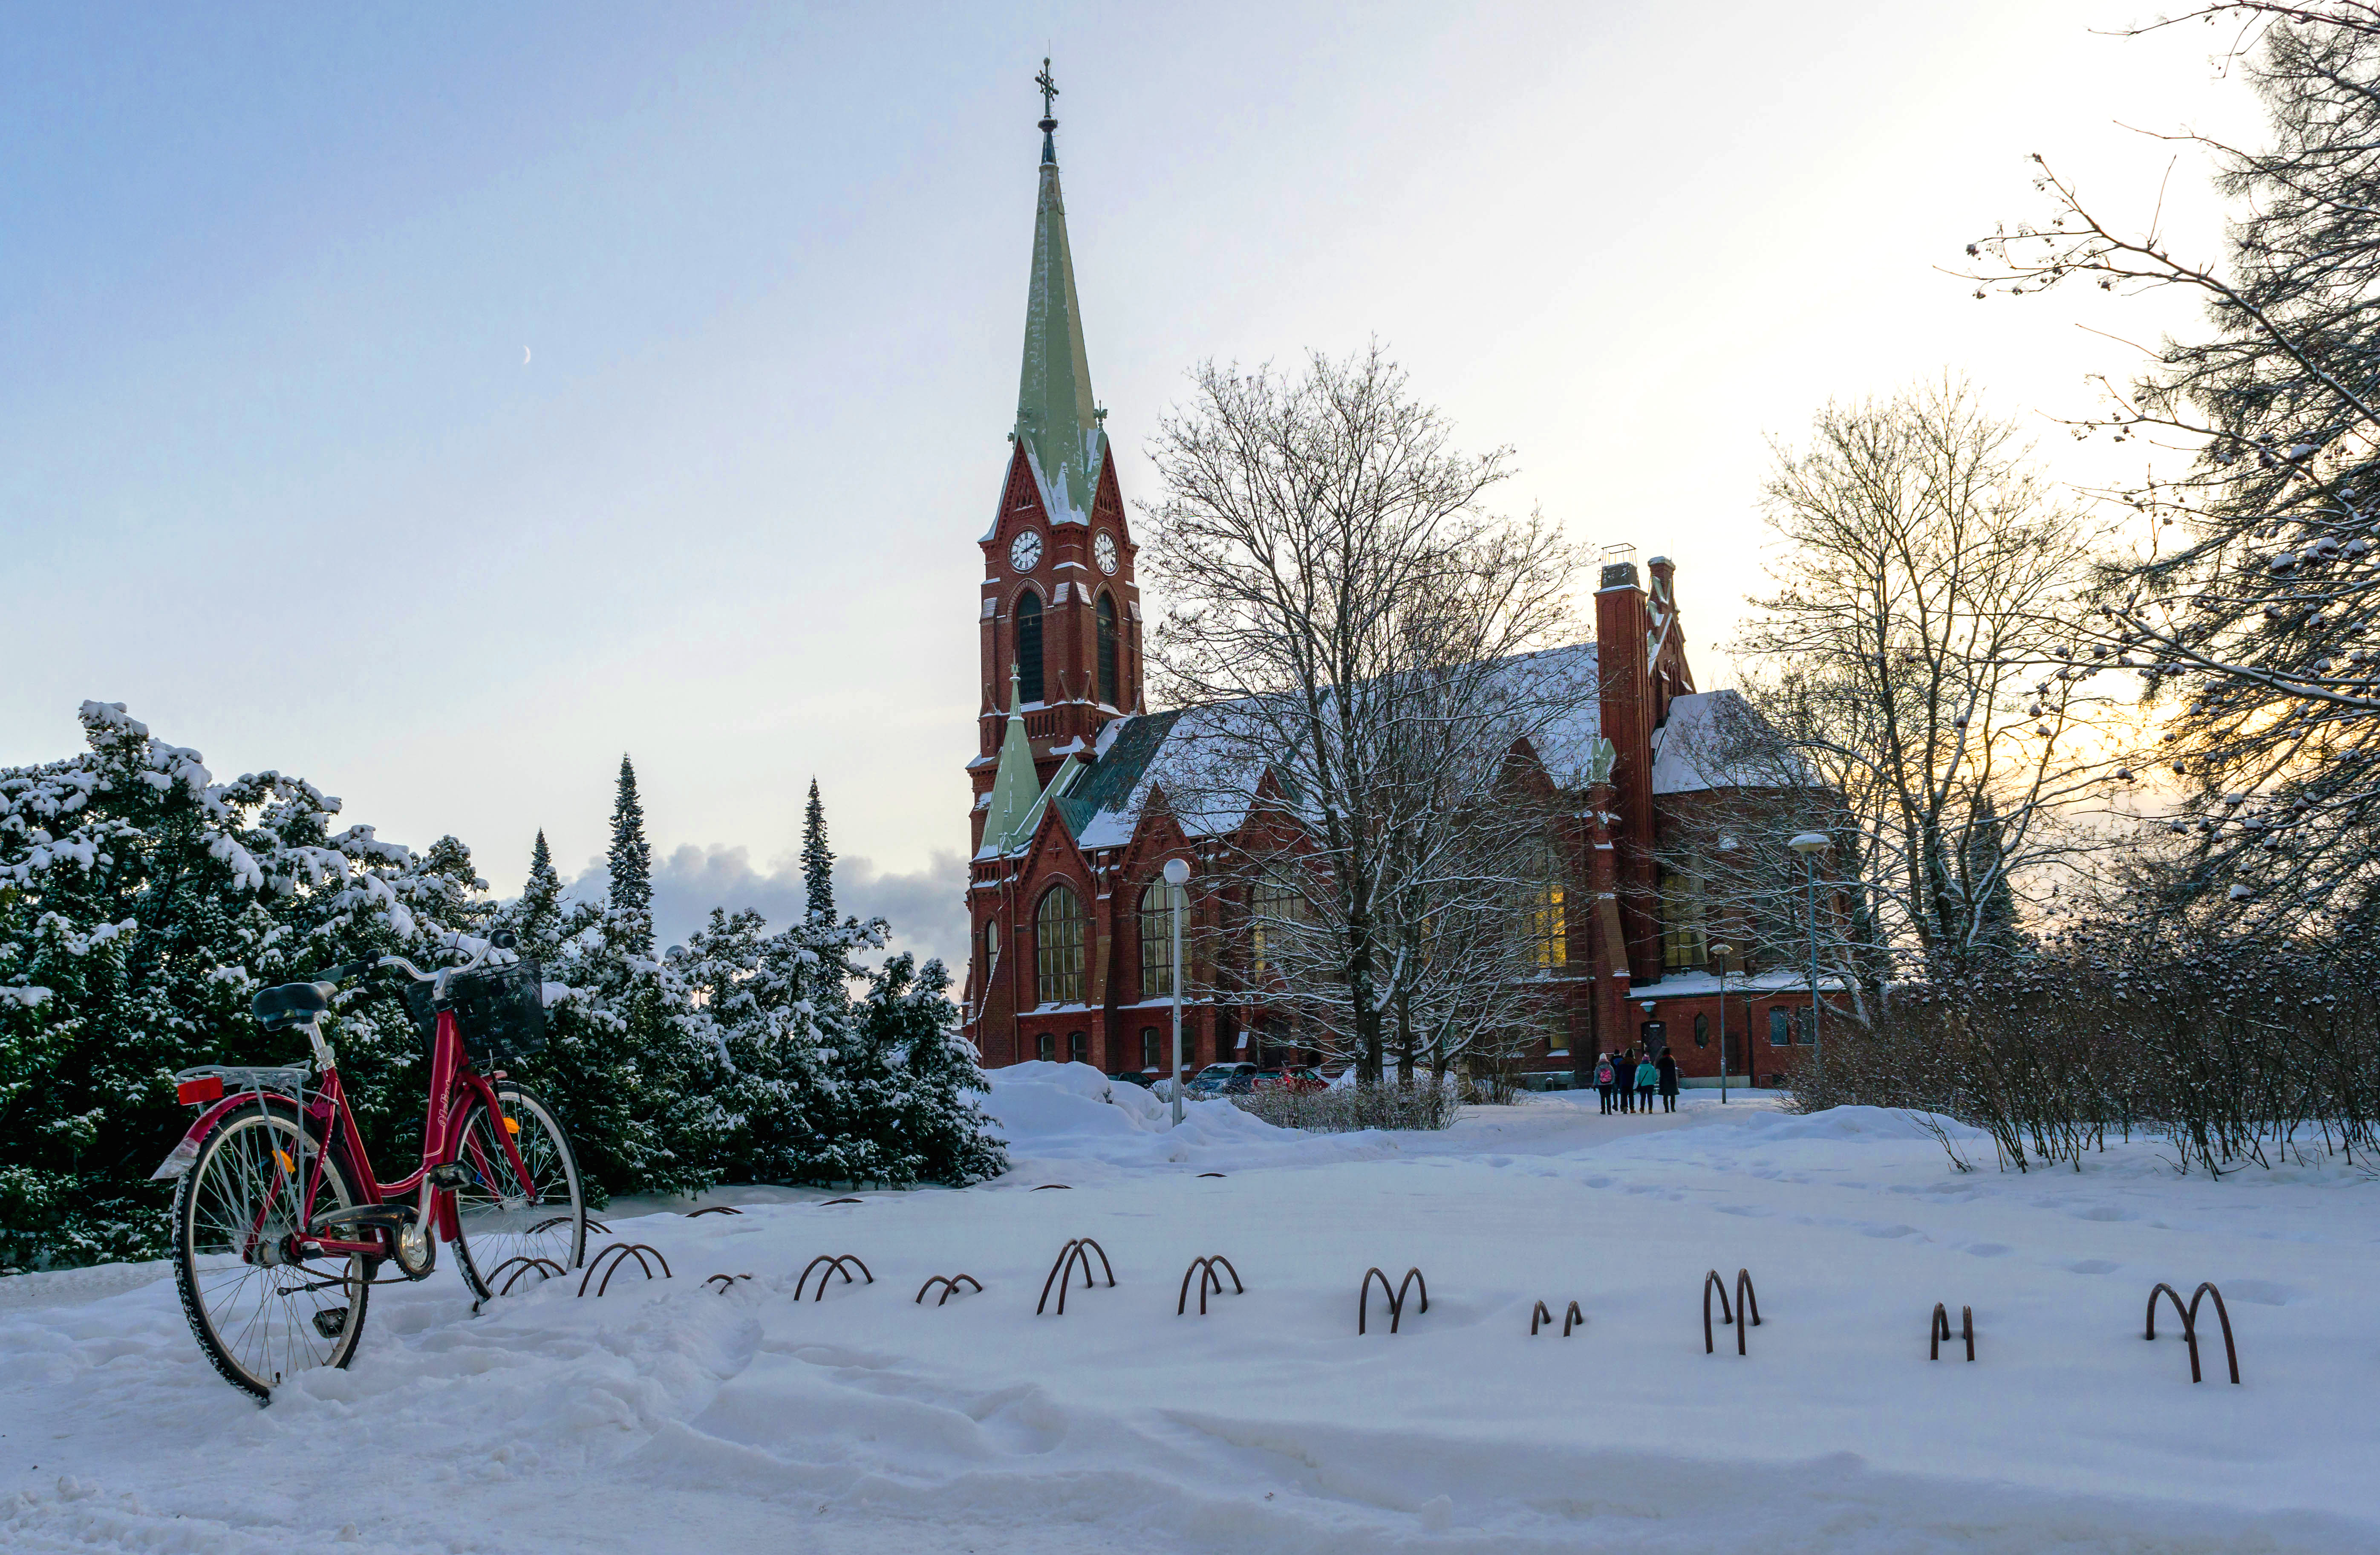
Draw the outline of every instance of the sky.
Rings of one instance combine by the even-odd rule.
[[[115,701],[225,774],[272,768],[310,778],[392,841],[462,837],[498,893],[516,892],[540,827],[567,876],[601,860],[620,755],[634,758],[655,852],[661,929],[681,936],[710,905],[793,910],[802,796],[816,777],[844,862],[842,905],[892,916],[900,945],[959,954],[976,689],[978,538],[997,497],[1013,419],[1039,139],[1033,73],[1054,58],[1061,159],[1092,373],[1132,503],[1159,496],[1143,445],[1198,361],[1280,362],[1382,339],[1468,448],[1512,448],[1512,509],[1542,508],[1579,541],[1671,555],[1703,686],[1729,681],[1725,647],[1771,563],[1757,499],[1771,437],[1794,438],[1821,406],[1957,371],[2039,430],[2052,471],[2082,482],[2132,473],[2059,430],[2181,316],[2100,294],[1979,301],[1954,273],[1966,240],[2046,210],[2028,182],[2034,151],[2123,217],[2208,254],[2220,229],[2201,159],[2144,131],[2255,135],[2248,91],[2209,63],[2228,36],[2199,26],[2119,39],[2155,10],[2126,3],[1330,6],[1265,5],[74,6],[14,11],[0,58],[0,765],[72,754],[82,699]]]

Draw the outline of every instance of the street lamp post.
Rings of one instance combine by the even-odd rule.
[[[1175,1127],[1181,1125],[1184,1116],[1182,1013],[1183,990],[1182,942],[1184,913],[1190,870],[1187,861],[1178,857],[1168,860],[1162,873],[1170,888],[1172,931],[1172,1120]]]
[[[1728,1103],[1728,1052],[1725,1016],[1725,981],[1727,974],[1727,957],[1732,954],[1733,946],[1726,943],[1715,943],[1709,946],[1710,953],[1718,962],[1719,986],[1718,1005],[1719,1021],[1718,1039],[1722,1105]]]
[[[1822,1061],[1822,1022],[1818,987],[1818,927],[1815,901],[1815,857],[1828,847],[1828,840],[1823,832],[1805,832],[1790,838],[1787,845],[1804,858],[1807,876],[1807,906],[1810,921],[1810,991],[1812,1014],[1812,1062],[1815,1066]]]

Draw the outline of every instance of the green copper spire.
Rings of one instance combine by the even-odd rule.
[[[1040,790],[1022,711],[1018,667],[1013,664],[1010,710],[983,832],[982,848],[994,855],[1005,854],[1012,845],[1012,835],[1021,829],[1035,808]]]
[[[1046,58],[1036,82],[1045,95],[1044,142],[1029,286],[1016,432],[1032,457],[1052,522],[1087,522],[1104,451],[1104,434],[1092,394],[1054,148],[1055,119],[1048,115],[1056,91]]]

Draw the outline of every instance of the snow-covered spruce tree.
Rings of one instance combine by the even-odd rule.
[[[802,927],[772,936],[758,912],[714,910],[708,925],[673,954],[673,965],[688,994],[685,1021],[691,1039],[721,1055],[723,1072],[711,1097],[721,1114],[721,1174],[728,1181],[794,1183],[823,1180],[832,1175],[832,1132],[838,1082],[832,1064],[843,1044],[841,1028],[822,1028],[813,993],[820,959],[807,947]]]
[[[993,1124],[974,1099],[988,1089],[974,1046],[956,1034],[957,1013],[948,997],[949,974],[939,958],[917,966],[911,954],[893,956],[877,972],[860,1009],[860,1025],[871,1050],[896,1056],[898,1088],[886,1121],[891,1125],[887,1145],[902,1153],[896,1181],[962,1186],[995,1176],[1008,1168],[1004,1143],[989,1133]]]
[[[824,811],[816,777],[812,777],[805,811],[801,853],[807,915],[812,918],[832,918],[834,912],[832,876],[834,856],[828,844]]]
[[[644,815],[630,759],[624,755],[618,778],[608,859],[610,911],[614,920],[613,933],[630,954],[650,957],[654,945],[651,915],[650,847],[644,830]]]
[[[523,954],[540,961],[552,961],[565,938],[587,927],[585,921],[574,922],[574,914],[585,914],[586,908],[574,909],[563,902],[563,888],[541,828],[535,836],[529,870],[522,895],[503,913],[503,925],[517,934]]]
[[[2151,700],[2170,715],[2169,774],[2185,792],[2171,826],[2189,839],[2194,857],[2172,888],[2225,904],[2239,931],[2368,928],[2380,918],[2380,9],[2360,0],[2294,5],[2251,0],[2202,6],[2187,16],[2227,18],[2240,73],[2264,103],[2271,134],[2263,147],[2236,146],[2186,132],[2169,137],[2204,152],[2235,211],[2220,253],[2179,253],[2166,234],[2114,225],[2036,156],[2049,216],[1973,242],[1978,298],[2082,283],[2126,297],[2177,288],[2204,304],[2206,328],[2163,343],[2105,419],[2074,429],[2168,450],[2167,468],[2111,497],[2136,513],[2145,534],[2140,556],[2107,572],[2094,625],[2098,661],[2138,671]]]
[[[430,960],[438,936],[472,920],[479,910],[468,855],[450,841],[419,857],[358,826],[332,831],[339,802],[298,779],[270,771],[217,783],[195,752],[154,738],[118,704],[87,703],[80,710],[90,750],[64,760],[0,771],[0,1266],[16,1267],[161,1254],[170,1187],[147,1176],[188,1123],[167,1082],[173,1071],[203,1062],[284,1063],[303,1055],[255,1027],[248,1003],[259,986],[301,978],[335,961],[388,951]],[[344,1000],[338,1033],[342,1061],[374,1151],[390,1148],[400,1103],[417,1083],[419,1039],[393,996],[381,993]]]
[[[692,1193],[717,1182],[727,1118],[716,1097],[724,1073],[720,1050],[684,1018],[691,999],[674,965],[653,954],[650,849],[632,766],[624,757],[613,821],[609,897],[601,910],[577,917],[571,932],[557,944],[546,975],[571,990],[549,1011],[549,1044],[538,1071],[561,1110],[596,1203],[620,1193]]]

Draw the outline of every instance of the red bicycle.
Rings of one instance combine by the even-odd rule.
[[[266,1031],[304,1030],[314,1062],[277,1067],[204,1066],[176,1075],[178,1099],[202,1112],[155,1176],[179,1178],[173,1211],[176,1275],[183,1307],[200,1346],[222,1377],[264,1402],[290,1376],[316,1366],[347,1367],[362,1332],[370,1291],[385,1263],[412,1282],[433,1271],[439,1240],[451,1244],[459,1273],[479,1301],[494,1295],[504,1274],[576,1269],[583,1257],[587,1222],[580,1178],[567,1135],[548,1105],[495,1064],[543,1047],[543,989],[537,964],[517,957],[512,935],[501,932],[483,942],[457,935],[452,948],[472,955],[468,964],[426,974],[395,955],[334,967],[314,980],[265,988],[252,1004]],[[384,1184],[375,1175],[321,1024],[341,982],[382,972],[405,975],[399,992],[429,1039],[429,1087],[419,1168]]]

